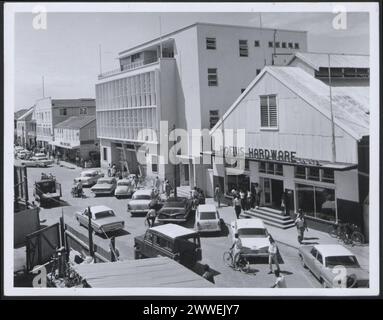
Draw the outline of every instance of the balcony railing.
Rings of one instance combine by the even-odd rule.
[[[108,77],[121,73],[128,71],[130,71],[144,66],[150,64],[157,62],[158,62],[158,58],[156,57],[152,57],[154,58],[147,59],[140,61],[134,62],[129,64],[123,65],[119,68],[114,70],[108,71],[99,75],[98,78],[99,80]]]

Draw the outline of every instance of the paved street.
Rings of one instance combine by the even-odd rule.
[[[144,217],[132,217],[126,212],[127,200],[123,199],[119,200],[114,197],[94,197],[89,189],[84,189],[86,195],[85,199],[73,198],[70,193],[74,178],[78,176],[82,169],[74,167],[70,168],[55,165],[48,168],[28,168],[29,195],[32,201],[33,183],[40,178],[41,172],[52,173],[62,185],[62,201],[59,206],[51,208],[41,209],[40,218],[45,226],[58,222],[63,211],[65,222],[86,235],[88,230],[79,226],[73,215],[76,211],[92,205],[106,205],[113,209],[118,216],[125,220],[125,230],[116,236],[116,246],[119,250],[121,259],[134,259],[134,237],[145,232]],[[224,207],[220,209],[220,214],[227,227],[221,235],[201,236],[203,262],[211,266],[217,273],[215,279],[217,287],[270,287],[274,280],[274,275],[268,273],[268,266],[267,261],[260,261],[252,265],[252,272],[247,274],[236,271],[224,265],[222,257],[224,252],[231,246],[230,222],[235,219],[234,210],[230,207]],[[297,252],[296,229],[283,230],[267,227],[277,242],[282,260],[281,269],[286,277],[287,285],[294,288],[309,287],[320,287],[320,283],[313,276],[310,272],[302,267]],[[367,250],[356,249],[359,250],[358,257],[363,267],[368,267],[366,254]],[[108,250],[109,240],[95,235],[95,243]],[[318,240],[324,238],[324,234],[317,231],[310,231],[307,235]],[[190,221],[186,226],[190,227],[194,226],[194,221]],[[330,238],[326,241],[337,241]],[[207,198],[208,202],[213,200]]]

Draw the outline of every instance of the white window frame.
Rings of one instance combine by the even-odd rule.
[[[259,103],[260,117],[260,129],[265,131],[270,130],[270,131],[279,130],[279,110],[278,106],[277,95],[275,94],[269,94],[267,95],[260,95]],[[269,101],[270,97],[275,97],[276,109],[276,120],[277,122],[275,126],[271,126],[270,123],[270,108]],[[261,99],[262,97],[266,97],[267,99],[267,111],[268,125],[266,126],[262,126],[262,112]]]

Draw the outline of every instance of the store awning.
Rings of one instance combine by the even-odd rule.
[[[63,148],[72,150],[77,149],[81,148],[80,147],[80,145],[68,145],[53,141],[50,143],[54,146]]]

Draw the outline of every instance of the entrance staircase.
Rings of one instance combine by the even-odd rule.
[[[260,207],[257,209],[253,209],[247,210],[242,213],[242,216],[247,217],[254,217],[259,218],[263,220],[265,224],[269,225],[283,229],[287,229],[295,226],[294,221],[294,219],[293,221],[289,215],[285,216],[281,215],[281,211],[279,210],[274,209],[266,207]]]

